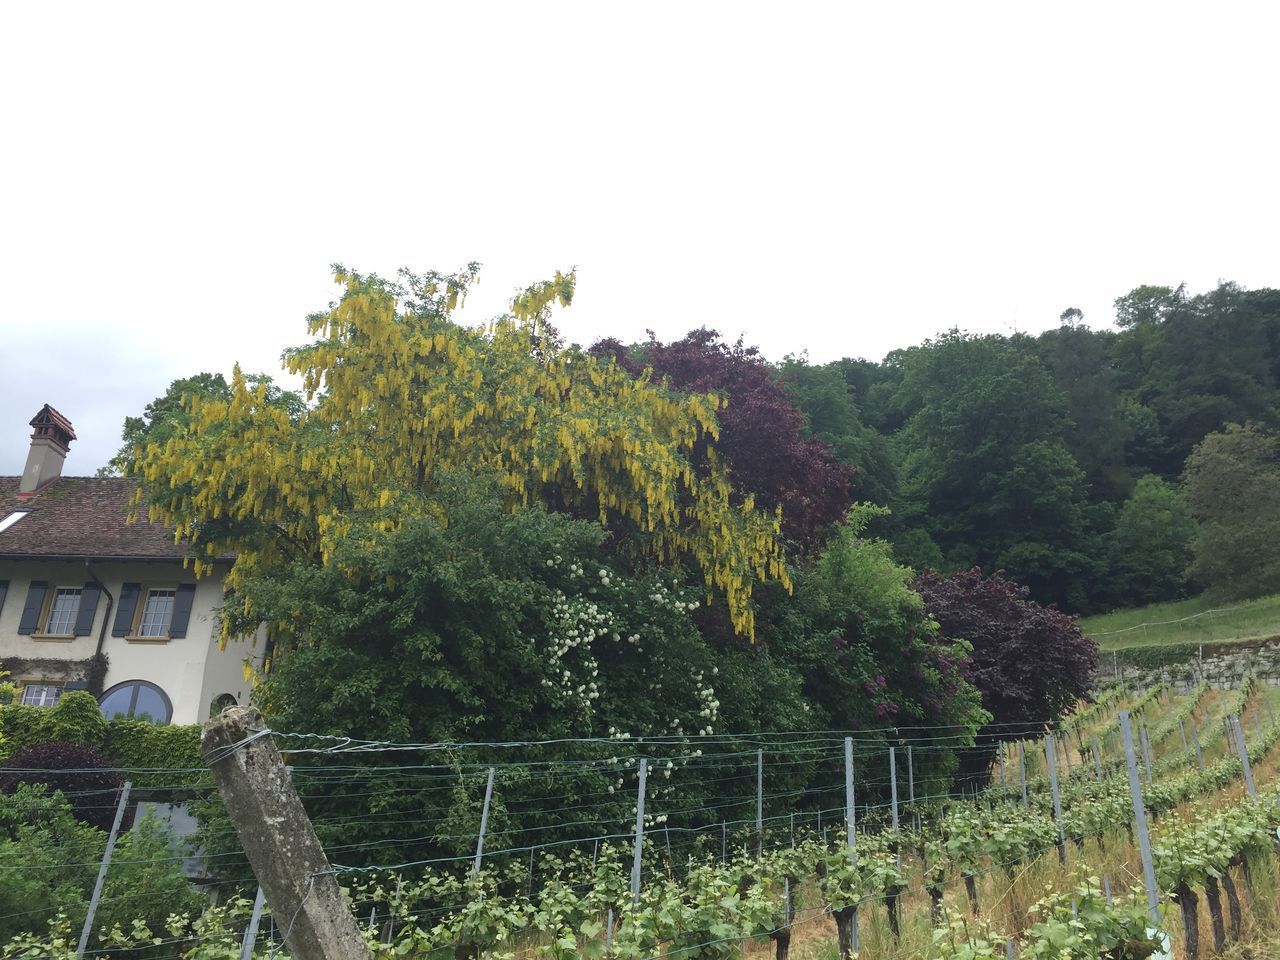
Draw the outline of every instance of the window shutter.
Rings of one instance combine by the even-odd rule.
[[[73,636],[85,636],[91,633],[101,592],[100,586],[95,582],[88,582],[82,587],[79,607],[73,630]]]
[[[2,612],[7,594],[8,584],[8,580],[0,580],[0,612]]]
[[[48,585],[48,581],[31,581],[17,632],[22,635],[29,635],[35,633]]]
[[[173,613],[169,632],[170,638],[185,638],[193,603],[194,595],[196,588],[194,584],[181,584],[176,589]]]
[[[142,584],[134,582],[126,582],[122,586],[112,630],[112,637],[123,637],[128,635],[131,629],[136,605]]]

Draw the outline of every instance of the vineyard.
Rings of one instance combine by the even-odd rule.
[[[274,734],[373,956],[556,958],[880,957],[943,960],[1020,957],[1205,957],[1276,928],[1280,815],[1273,689],[1249,681],[1240,690],[1108,690],[1041,740],[1006,740],[992,756],[990,785],[965,792],[945,777],[948,731],[911,729],[747,737],[453,745],[363,743],[304,734]],[[214,817],[201,835],[205,860],[226,895],[203,911],[92,929],[85,955],[150,958],[284,958],[289,916],[274,916],[262,901],[227,822]],[[64,914],[0,947],[3,959],[75,957],[80,921]],[[206,771],[122,770],[141,791],[181,790],[196,803],[218,804]],[[432,793],[461,797],[449,816],[415,819],[407,805],[386,806],[387,790],[427,811]],[[33,872],[99,865],[30,863]],[[357,808],[334,805],[363,793],[372,799]],[[381,759],[375,785],[363,761]],[[124,850],[107,870],[131,864]]]

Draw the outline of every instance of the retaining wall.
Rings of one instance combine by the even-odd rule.
[[[1168,682],[1181,689],[1189,688],[1204,679],[1213,687],[1234,688],[1250,671],[1262,682],[1280,686],[1280,636],[1270,638],[1201,645],[1187,644],[1127,648],[1116,651],[1102,651],[1094,685],[1100,688],[1121,681],[1130,687],[1146,688]]]

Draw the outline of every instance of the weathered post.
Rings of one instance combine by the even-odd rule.
[[[369,951],[276,747],[256,707],[234,707],[204,724],[201,739],[202,753],[273,915],[282,919],[285,946],[294,960],[356,960],[370,957]]]

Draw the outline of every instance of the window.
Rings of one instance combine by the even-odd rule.
[[[138,582],[125,582],[122,586],[112,628],[112,635],[133,640],[156,642],[185,638],[191,620],[196,584],[146,584]]]
[[[134,680],[117,684],[105,692],[100,699],[100,708],[105,718],[109,720],[121,717],[143,719],[159,724],[168,724],[172,715],[172,708],[169,699],[159,687],[147,681]]]
[[[80,604],[82,589],[77,587],[57,587],[54,593],[45,625],[44,633],[51,636],[67,636],[72,635]]]
[[[28,683],[23,687],[21,703],[28,706],[52,706],[56,704],[62,692],[62,687],[54,684],[40,683]]]
[[[150,638],[167,636],[171,622],[176,591],[172,589],[149,589],[143,607],[136,635]]]
[[[210,718],[217,717],[225,708],[237,706],[238,702],[235,696],[228,693],[224,693],[215,698],[212,702],[210,708]]]

